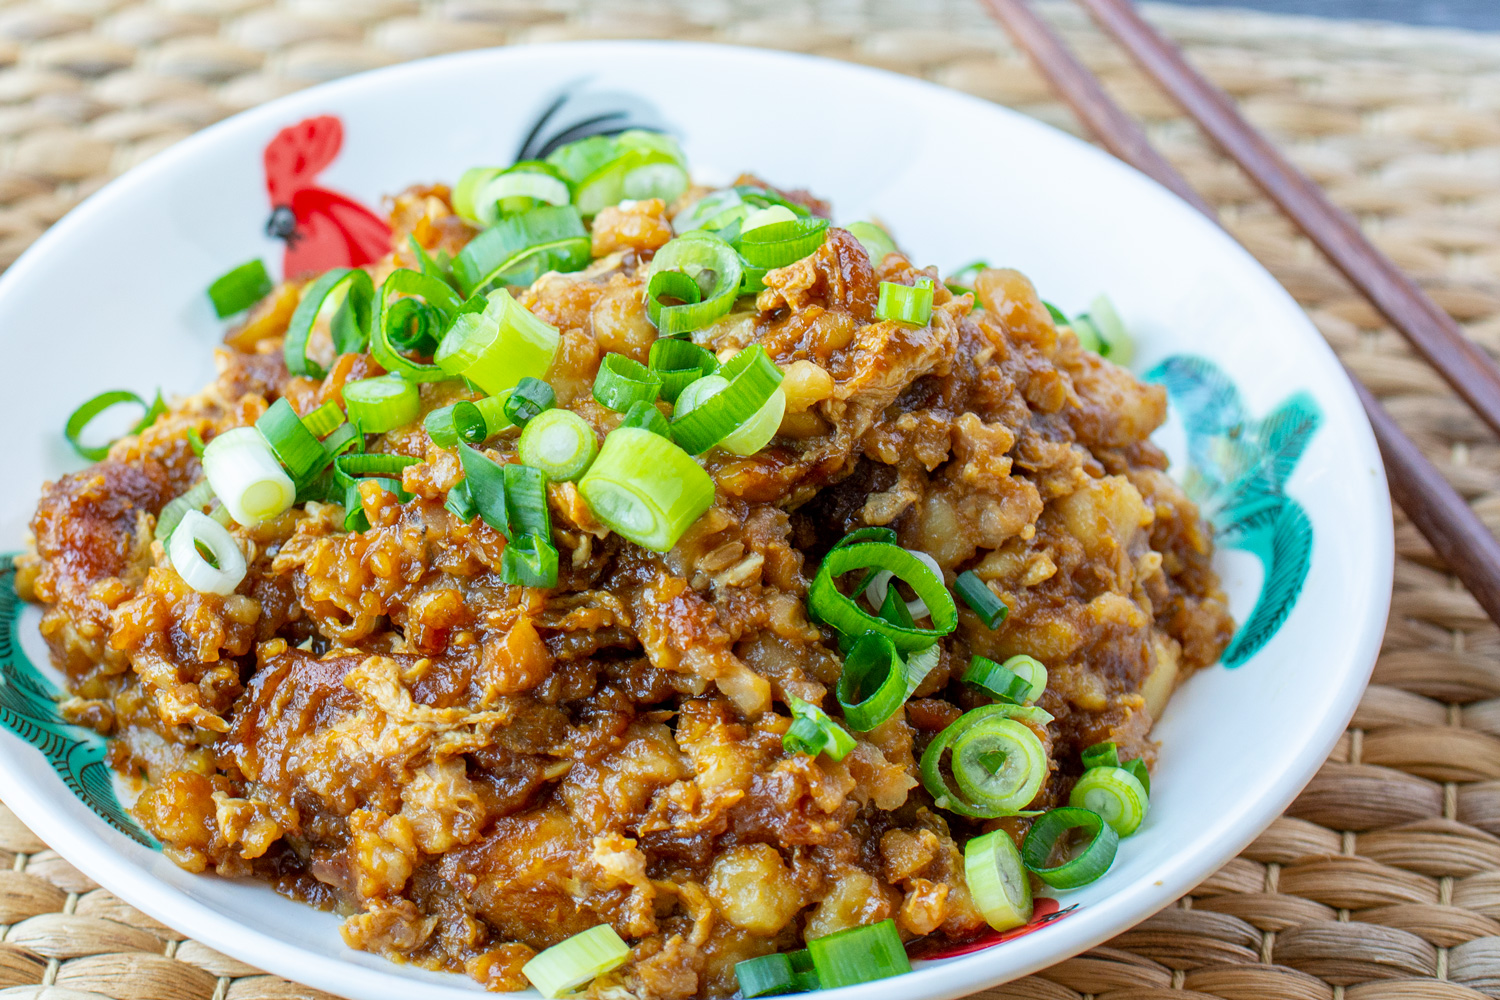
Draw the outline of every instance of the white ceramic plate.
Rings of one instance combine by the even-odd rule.
[[[370,205],[416,181],[452,180],[468,165],[509,162],[531,122],[559,91],[579,92],[570,113],[621,103],[676,130],[699,179],[726,181],[742,170],[832,198],[839,221],[879,216],[918,261],[952,268],[979,256],[1022,268],[1048,298],[1073,313],[1107,290],[1139,340],[1141,373],[1173,356],[1174,403],[1201,401],[1212,372],[1190,354],[1224,374],[1244,412],[1190,405],[1194,435],[1177,420],[1161,433],[1181,472],[1190,438],[1203,463],[1239,454],[1261,472],[1259,490],[1217,493],[1223,539],[1270,552],[1283,622],[1260,620],[1238,666],[1206,669],[1181,689],[1154,733],[1163,745],[1149,817],[1104,878],[1062,900],[1077,909],[1036,931],[967,956],[922,964],[910,976],[847,989],[862,1000],[941,1000],[1026,974],[1106,940],[1172,901],[1237,853],[1288,804],[1321,763],[1351,714],[1376,656],[1390,595],[1393,544],[1386,483],[1369,428],[1335,358],[1292,299],[1230,238],[1152,182],[1076,139],[994,105],[892,74],[799,56],[692,44],[608,42],[502,49],[409,64],[307,90],[225,121],[179,144],[97,193],[53,228],[0,279],[0,329],[13,378],[0,417],[11,429],[9,488],[0,499],[0,536],[19,549],[41,481],[79,467],[58,432],[76,402],[109,387],[194,392],[211,377],[211,350],[222,334],[202,291],[226,267],[258,255],[279,265],[282,245],[264,235],[269,208],[260,154],[280,128],[322,113],[343,119],[343,149],[317,182]],[[289,902],[262,886],[188,874],[111,827],[65,786],[61,772],[98,784],[97,747],[59,730],[73,757],[56,768],[26,740],[0,728],[0,796],[41,836],[94,879],[156,918],[250,964],[355,1000],[408,1000],[417,984],[431,1000],[473,995],[474,983],[396,966],[342,946],[336,917]],[[1218,558],[1237,620],[1247,620],[1261,587],[1261,560],[1227,547]],[[47,660],[30,608],[15,618],[14,637],[37,664]],[[28,695],[14,674],[0,690],[13,729]],[[1302,541],[1311,541],[1308,566],[1296,565]]]

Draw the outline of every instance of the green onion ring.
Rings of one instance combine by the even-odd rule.
[[[1053,716],[1037,708],[998,704],[971,710],[937,735],[923,754],[918,767],[924,784],[939,808],[980,819],[1019,814],[1037,795],[1049,771],[1045,748],[1030,727],[1021,720],[1043,723],[1050,722]],[[952,783],[942,772],[944,754],[952,750]]]
[[[996,830],[969,840],[964,849],[965,879],[974,902],[992,928],[1001,932],[1028,924],[1033,912],[1033,902],[1028,874],[1016,845],[1006,830]]]
[[[899,975],[911,971],[910,963],[893,918],[875,924],[852,928],[809,940],[807,944],[822,987],[826,989],[835,989]]]
[[[649,354],[648,366],[662,381],[660,397],[668,402],[675,402],[683,389],[696,380],[716,373],[720,367],[717,358],[705,348],[689,341],[669,338],[660,338],[652,343]],[[675,274],[679,272],[662,272],[666,274]]]
[[[955,587],[959,595],[970,608],[976,613],[989,629],[994,629],[1008,617],[1008,608],[1003,602],[973,570],[968,570],[958,575]]]
[[[883,280],[879,286],[879,297],[876,312],[877,319],[883,321],[894,321],[918,327],[927,325],[931,317],[934,286],[931,278],[923,277],[916,279],[913,287]]]
[[[723,391],[716,393],[686,414],[674,417],[671,427],[674,439],[690,454],[699,454],[718,444],[754,417],[771,398],[783,379],[783,374],[758,343],[742,350],[721,367],[716,375],[730,383]]]
[[[737,249],[745,261],[752,267],[771,269],[787,266],[813,253],[825,242],[829,224],[826,219],[810,217],[761,226],[742,233],[737,242]]]
[[[1090,746],[1081,752],[1081,760],[1085,770],[1097,767],[1122,767],[1116,744],[1112,742],[1101,742]]]
[[[812,614],[846,635],[855,636],[868,632],[877,632],[887,636],[902,653],[925,649],[955,629],[957,624],[956,607],[941,578],[907,551],[890,543],[863,542],[832,549],[825,558],[808,592],[808,607]],[[928,607],[933,628],[900,628],[865,611],[852,599],[839,591],[834,580],[846,572],[871,568],[888,570],[912,588]]]
[[[609,352],[602,361],[592,389],[594,399],[606,408],[619,412],[626,412],[637,402],[651,403],[658,397],[661,386],[661,378],[643,365],[624,355]]]
[[[207,287],[207,293],[215,309],[216,315],[222,319],[251,307],[272,291],[273,284],[262,261],[258,258],[236,267],[217,278]]]
[[[424,419],[424,427],[433,443],[443,448],[453,449],[460,440],[470,444],[480,444],[489,437],[488,425],[480,408],[472,401],[459,401],[452,404],[429,412]]]
[[[397,374],[389,374],[345,383],[342,393],[350,421],[359,427],[361,433],[380,434],[407,425],[415,420],[420,410],[420,394],[417,385]]]
[[[788,696],[787,703],[794,721],[782,738],[784,752],[806,754],[814,757],[821,753],[836,761],[841,760],[856,747],[856,740],[817,706],[793,696]]]
[[[1069,804],[1096,812],[1121,837],[1129,836],[1137,830],[1145,816],[1148,804],[1148,793],[1135,776],[1127,769],[1116,767],[1096,767],[1088,770],[1079,778],[1070,795]]]
[[[507,515],[506,485],[504,467],[476,449],[466,444],[460,444],[458,450],[465,478],[460,485],[464,487],[470,505],[488,526],[509,538],[509,519]]]
[[[139,434],[154,423],[157,418],[166,412],[166,407],[159,391],[150,405],[137,394],[127,390],[114,390],[99,394],[83,403],[70,414],[65,424],[64,434],[67,440],[77,454],[90,461],[98,461],[106,457],[110,449],[121,437],[97,446],[85,446],[81,441],[81,434],[93,420],[105,411],[120,403],[134,403],[144,408],[143,415],[124,436]]]
[[[653,551],[665,552],[671,549],[686,530],[714,503],[715,491],[713,479],[680,446],[646,429],[621,427],[609,433],[592,466],[578,484],[579,493],[600,522],[628,540]]]
[[[275,401],[256,422],[255,426],[287,469],[295,482],[300,484],[326,464],[324,449],[317,437],[307,427],[285,397]]]
[[[1050,886],[1060,889],[1072,889],[1091,883],[1103,875],[1111,865],[1117,852],[1119,836],[1097,813],[1077,807],[1065,807],[1052,810],[1035,819],[1022,844],[1021,857],[1028,870]],[[1083,849],[1074,857],[1055,866],[1048,866],[1048,862],[1060,842],[1073,830],[1082,830],[1089,838]]]
[[[905,665],[890,638],[877,633],[867,633],[856,640],[845,659],[842,673],[837,685],[836,695],[846,720],[855,731],[869,731],[887,720],[901,708],[906,698]]]
[[[976,655],[960,679],[977,687],[1001,701],[1016,704],[1026,704],[1032,687],[1031,682],[1019,676],[1006,666],[984,657]]]
[[[528,376],[522,378],[503,404],[503,410],[508,420],[517,427],[523,427],[533,418],[554,406],[556,399],[555,392],[550,384],[538,378]]]
[[[398,374],[415,383],[442,381],[452,377],[437,365],[417,363],[401,355],[390,341],[388,317],[393,305],[391,295],[420,295],[439,315],[446,327],[464,304],[450,286],[438,279],[409,269],[399,269],[392,272],[383,282],[375,299],[376,309],[371,335],[370,352],[376,361],[390,373]]]
[[[553,1000],[571,992],[580,986],[622,965],[630,958],[631,951],[609,924],[600,924],[544,950],[522,966],[523,973],[544,997]]]
[[[541,471],[552,481],[575,481],[586,472],[598,453],[598,442],[593,427],[571,410],[555,408],[543,412],[526,424],[519,438],[517,449],[522,462]]]
[[[618,426],[646,429],[671,441],[670,425],[655,403],[642,400],[638,400],[629,408]]]
[[[303,292],[289,323],[284,340],[283,351],[288,371],[292,374],[317,379],[325,377],[326,371],[306,353],[313,326],[328,300],[340,291],[344,292],[344,302],[352,311],[352,324],[358,333],[359,344],[345,345],[352,352],[361,348],[363,339],[370,327],[371,303],[374,296],[374,286],[369,274],[361,269],[335,268],[325,273]]]
[[[693,231],[670,241],[658,250],[652,260],[647,276],[648,290],[657,273],[678,270],[697,283],[701,294],[701,301],[675,306],[662,306],[656,299],[648,298],[648,316],[662,336],[672,336],[700,329],[730,311],[739,293],[743,275],[743,266],[739,255],[731,245],[713,234],[702,231]]]

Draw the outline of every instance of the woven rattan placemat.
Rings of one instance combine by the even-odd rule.
[[[1086,995],[1119,1000],[1307,998],[1457,1000],[1500,992],[1500,633],[1398,514],[1396,594],[1382,655],[1352,728],[1294,806],[1244,853],[1179,903],[1101,948],[988,996],[1070,1000]],[[589,5],[579,0],[0,0],[0,266],[9,262],[76,201],[122,170],[228,113],[312,83],[405,59],[479,46],[586,37],[685,37],[799,49],[920,75],[1077,128],[972,0],[687,0]],[[1157,7],[1150,12],[1226,88],[1487,348],[1500,351],[1500,37]],[[1229,163],[1070,8],[1050,8],[1075,44],[1243,240],[1301,301],[1330,342],[1492,525],[1500,528],[1500,443]],[[0,808],[0,998],[36,1000],[277,1000],[321,996],[216,954],[132,910],[71,867]]]

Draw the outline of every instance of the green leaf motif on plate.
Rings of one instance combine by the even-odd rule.
[[[107,740],[97,732],[66,722],[59,711],[60,693],[33,665],[23,650],[19,630],[21,602],[15,588],[14,554],[0,555],[0,725],[35,747],[44,755],[70,790],[111,826],[145,846],[155,849],[160,845],[140,827],[119,802],[112,780],[112,771],[106,760]]]
[[[1295,606],[1311,564],[1313,528],[1304,508],[1284,492],[1287,481],[1322,419],[1317,403],[1306,391],[1292,394],[1263,419],[1250,417],[1233,382],[1216,366],[1202,357],[1176,354],[1154,367],[1145,377],[1164,386],[1183,421],[1189,448],[1189,467],[1184,486],[1214,528],[1218,544],[1251,552],[1264,566],[1264,579],[1254,608],[1220,659],[1228,668],[1243,664],[1274,636]]]

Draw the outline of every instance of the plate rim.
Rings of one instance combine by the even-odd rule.
[[[1394,534],[1377,529],[1370,592],[1359,608],[1366,619],[1348,655],[1353,666],[1308,740],[1301,766],[1276,778],[1272,792],[1219,817],[1173,863],[1168,877],[1138,880],[1069,917],[1006,944],[1005,971],[991,970],[1000,957],[991,949],[919,967],[911,975],[822,992],[835,1000],[903,1000],[913,995],[944,1000],[1028,975],[1095,946],[1165,908],[1237,854],[1282,813],[1322,765],[1350,720],[1372,671],[1384,631],[1394,570]],[[198,131],[110,181],[51,226],[0,277],[0,304],[64,241],[106,207],[131,195],[136,187],[231,133],[284,123],[321,101],[330,104],[377,81],[531,54],[598,52],[627,55],[689,49],[787,65],[810,65],[910,88],[1006,120],[1008,127],[1035,130],[1071,141],[1080,155],[1091,156],[1152,188],[1192,215],[1208,239],[1218,239],[1295,307],[1289,293],[1243,246],[1153,179],[1072,135],[999,104],[905,74],[808,54],[754,47],[679,40],[590,40],[499,46],[408,61],[311,86],[237,113]],[[415,985],[439,1000],[475,996],[475,988],[412,978],[394,963],[371,967],[302,949],[236,922],[181,889],[156,881],[143,866],[110,864],[121,857],[109,841],[118,832],[71,823],[8,768],[0,768],[0,798],[50,847],[110,892],[166,925],[257,968],[336,995],[353,988],[364,996],[406,1000]],[[1371,466],[1375,513],[1390,523],[1390,495],[1372,432],[1347,377],[1329,381],[1328,390],[1355,419],[1352,429],[1364,461]],[[1309,351],[1338,366],[1336,356],[1297,305]]]

